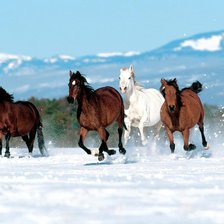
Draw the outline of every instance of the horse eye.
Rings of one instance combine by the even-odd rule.
[[[129,77],[129,81],[131,78],[132,77]]]

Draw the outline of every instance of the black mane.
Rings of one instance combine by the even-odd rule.
[[[79,80],[80,84],[81,87],[85,88],[85,90],[89,93],[94,93],[95,91],[89,84],[84,75],[82,75],[78,70],[76,73],[72,73],[71,80]]]
[[[79,84],[78,85],[85,91],[87,99],[89,100],[91,99],[95,99],[96,93],[95,95],[95,90],[90,86],[87,80],[84,75],[82,75],[78,70],[76,73],[72,73],[72,76],[71,74],[70,80],[74,80],[79,81]]]
[[[9,94],[4,88],[0,87],[0,103],[5,102],[3,101],[14,102],[14,99],[13,94]]]
[[[176,89],[177,101],[178,106],[180,107],[182,106],[181,97],[181,92],[184,90],[180,90],[178,85],[177,82],[176,78],[173,79],[165,80],[167,84],[167,85],[172,86]],[[165,99],[165,89],[161,89],[161,92]]]

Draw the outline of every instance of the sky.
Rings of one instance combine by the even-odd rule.
[[[199,33],[219,30],[223,30],[224,26],[224,15],[223,11],[224,5],[224,0],[119,0],[14,0],[1,0],[0,15],[0,53],[26,55],[41,58],[49,57],[62,54],[70,55],[76,57],[87,55],[92,55],[104,52],[123,52],[132,51],[143,52],[152,50],[165,44],[173,40],[193,35]]]

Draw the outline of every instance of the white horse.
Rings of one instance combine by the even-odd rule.
[[[132,65],[128,68],[121,68],[119,77],[120,81],[119,83],[121,92],[126,96],[124,101],[125,109],[125,119],[124,121],[126,125],[127,129],[124,133],[124,144],[126,144],[129,138],[130,133],[131,129],[131,126],[138,127],[140,132],[142,144],[145,145],[147,144],[147,139],[144,133],[143,128],[149,126],[153,126],[157,125],[160,129],[161,125],[160,116],[160,111],[161,107],[164,102],[164,99],[162,95],[158,90],[150,88],[151,89],[145,89],[135,82],[135,78],[134,69]]]

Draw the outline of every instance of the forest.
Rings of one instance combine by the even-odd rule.
[[[79,125],[76,117],[77,103],[71,104],[68,103],[66,97],[58,99],[39,99],[32,97],[27,100],[31,102],[38,108],[41,115],[46,146],[57,147],[78,147],[79,131]],[[217,106],[204,104],[205,112],[205,128],[209,130],[210,133],[219,133],[219,134],[224,132],[224,109]],[[106,129],[110,132],[110,137],[108,141],[108,147],[117,147],[117,124],[113,124]],[[86,144],[96,148],[100,143],[97,132],[89,132],[86,140]],[[26,147],[22,139],[18,137],[19,138],[13,138],[10,143],[12,147]],[[135,143],[136,145],[140,144],[140,139],[136,138]],[[133,129],[133,132],[138,132],[138,129]],[[161,129],[161,135],[165,135]]]

